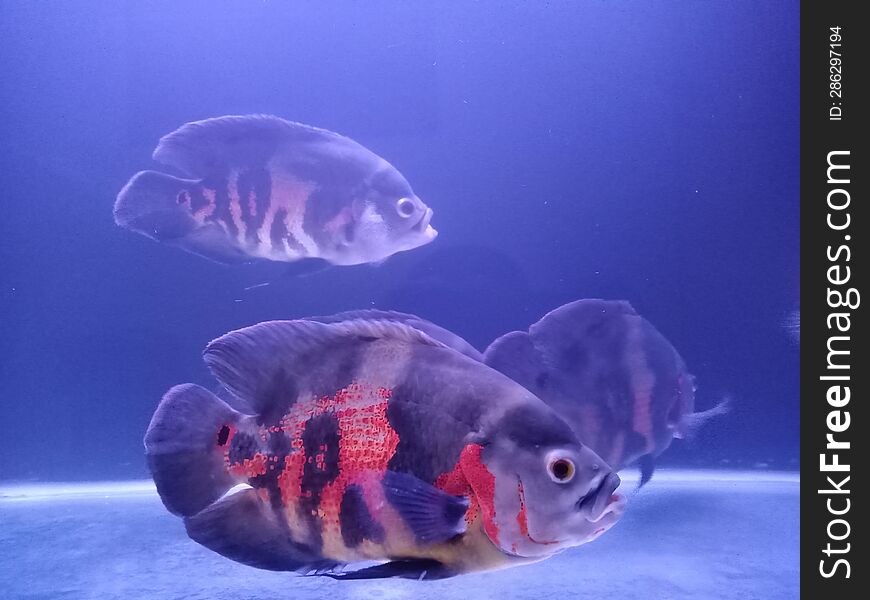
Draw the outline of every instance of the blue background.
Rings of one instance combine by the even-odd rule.
[[[730,394],[736,409],[706,427],[692,443],[677,443],[662,457],[665,464],[798,468],[798,349],[782,322],[799,305],[798,86],[798,2],[403,2],[165,2],[3,2],[0,23],[0,396],[0,479],[108,479],[146,476],[141,438],[159,398],[172,384],[189,381],[212,385],[199,356],[207,341],[227,331],[265,319],[290,318],[373,306],[417,313],[461,334],[481,349],[503,332],[525,328],[551,308],[580,297],[627,299],[676,346],[698,379],[700,409]],[[438,241],[375,267],[338,268],[301,279],[282,278],[282,265],[223,267],[118,228],[111,217],[113,198],[133,173],[148,167],[157,138],[191,119],[258,112],[271,113],[345,133],[393,162],[434,210]]]

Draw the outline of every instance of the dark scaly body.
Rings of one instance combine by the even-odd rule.
[[[353,577],[419,576],[423,570],[430,578],[539,560],[557,549],[542,546],[544,555],[527,556],[511,539],[517,533],[530,538],[526,508],[508,457],[489,443],[501,439],[535,454],[543,446],[577,446],[579,487],[566,498],[573,514],[578,495],[605,487],[600,495],[608,499],[615,484],[602,479],[609,471],[596,455],[578,446],[570,428],[535,397],[497,372],[398,322],[343,323],[287,322],[266,323],[226,335],[209,345],[205,361],[230,392],[252,408],[255,415],[241,415],[198,386],[178,386],[165,395],[146,436],[146,448],[158,490],[169,510],[184,517],[190,535],[195,540],[235,560],[263,568],[290,570],[320,569],[365,559],[393,561]],[[322,344],[322,351],[304,350],[311,338],[348,330],[357,332]],[[582,540],[566,544],[584,543],[599,533],[581,517]],[[254,489],[221,499],[230,486],[243,481]],[[299,351],[284,352],[290,334],[301,339]],[[507,491],[497,492],[499,471]],[[506,460],[507,472],[492,466]]]

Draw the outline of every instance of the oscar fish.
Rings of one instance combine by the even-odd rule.
[[[416,196],[404,176],[386,160],[349,138],[329,131],[267,115],[221,117],[188,123],[161,139],[152,158],[183,173],[183,178],[150,170],[135,174],[116,198],[114,217],[118,225],[217,262],[231,264],[259,259],[288,262],[310,259],[336,265],[350,265],[379,262],[396,253],[431,243],[438,233],[430,224],[434,212]]]
[[[727,411],[726,401],[704,412],[694,412],[695,380],[674,347],[647,321],[636,313],[628,302],[585,299],[566,304],[548,313],[525,332],[513,331],[495,340],[484,352],[485,363],[506,375],[542,399],[570,424],[580,440],[589,446],[617,470],[637,461],[641,468],[641,486],[650,479],[654,470],[654,459],[668,447],[674,438],[685,437],[709,418]]]
[[[251,412],[239,412],[204,388],[190,383],[174,387],[162,398],[145,435],[146,458],[161,499],[169,511],[183,518],[189,538],[229,558],[255,567],[348,579],[395,577],[438,579],[467,572],[502,568],[544,559],[563,549],[593,540],[613,525],[622,514],[624,499],[615,492],[620,480],[604,461],[578,440],[568,425],[538,398],[503,375],[400,321],[348,317],[329,323],[307,320],[266,322],[226,334],[208,344],[203,357],[213,376]],[[376,561],[374,566],[349,571],[348,563]]]

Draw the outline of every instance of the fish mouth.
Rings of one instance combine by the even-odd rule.
[[[412,226],[412,229],[421,233],[426,232],[429,227],[432,218],[435,212],[430,208],[426,206],[424,213],[418,222]]]
[[[614,493],[621,483],[620,477],[614,472],[612,472],[602,479],[596,488],[585,495],[577,502],[576,506],[578,510],[588,509],[589,513],[587,520],[594,523],[599,521],[603,516],[611,512],[607,510],[611,505],[620,501],[622,498]]]

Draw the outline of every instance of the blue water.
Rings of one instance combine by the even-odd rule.
[[[32,482],[146,479],[141,436],[162,393],[176,382],[212,383],[199,356],[206,342],[227,331],[261,321],[373,307],[417,313],[465,337],[480,349],[508,330],[525,329],[549,310],[577,298],[627,299],[674,344],[698,381],[697,406],[704,409],[729,396],[734,407],[687,442],[677,441],[659,460],[665,467],[798,470],[798,342],[787,326],[799,305],[798,160],[798,2],[353,2],[189,1],[167,3],[3,1],[0,23],[0,174],[0,312],[1,482]],[[280,265],[220,266],[116,227],[111,209],[115,196],[133,172],[154,166],[149,157],[159,137],[194,119],[245,113],[270,113],[347,134],[395,164],[434,211],[438,240],[379,265],[332,269],[302,278],[285,277]],[[796,556],[786,555],[782,572],[796,582]],[[644,553],[644,539],[622,535],[632,553]],[[675,586],[658,597],[682,597],[693,588]],[[781,523],[796,545],[797,522]],[[750,565],[740,576],[751,580],[758,570]],[[94,543],[123,547],[123,538]],[[637,511],[655,524],[656,511]],[[128,597],[157,597],[127,589]],[[709,587],[696,593],[716,598]]]

